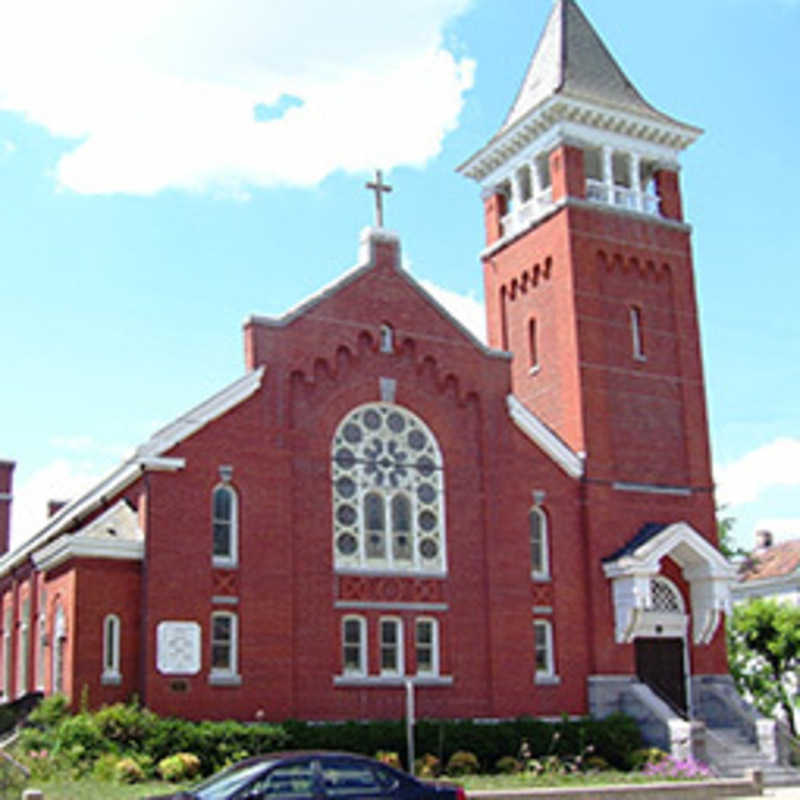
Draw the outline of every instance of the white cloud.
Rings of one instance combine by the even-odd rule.
[[[136,3],[109,3],[104,0],[31,0],[6,6],[0,31],[0,108],[17,111],[54,134],[75,140],[56,167],[60,185],[77,192],[151,194],[167,188],[221,191],[240,198],[248,186],[313,185],[336,170],[363,171],[378,166],[421,165],[439,152],[444,135],[456,126],[465,91],[472,85],[474,62],[455,56],[444,47],[442,32],[447,23],[466,8],[471,0],[343,0],[337,4],[322,0],[230,0],[140,0]],[[274,104],[284,95],[300,99],[278,120],[255,122],[255,106]]]
[[[784,437],[779,438],[748,453],[736,461],[716,469],[717,495],[718,502],[722,505],[736,505],[755,501],[771,487],[800,487],[800,471],[798,467],[800,460],[800,439]]]
[[[442,304],[449,313],[457,319],[482,342],[486,343],[486,332],[485,311],[483,303],[472,294],[463,294],[442,287],[426,279],[420,279],[420,283],[438,302]]]
[[[47,518],[47,503],[51,500],[73,500],[88,490],[103,477],[103,472],[92,462],[77,462],[62,458],[53,461],[33,473],[15,489],[12,505],[11,534],[12,546],[17,546],[29,538],[43,526]]]

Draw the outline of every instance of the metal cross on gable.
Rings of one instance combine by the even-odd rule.
[[[376,224],[378,228],[383,228],[383,193],[391,192],[393,187],[383,183],[382,170],[376,170],[376,176],[375,181],[366,183],[366,188],[375,192],[376,213]]]

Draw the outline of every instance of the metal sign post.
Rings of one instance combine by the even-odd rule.
[[[415,714],[414,693],[414,685],[412,680],[407,678],[405,681],[406,697],[406,730],[408,761],[408,770],[409,774],[414,775],[415,756],[414,737]]]

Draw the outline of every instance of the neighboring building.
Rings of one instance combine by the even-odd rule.
[[[738,581],[731,586],[732,599],[736,602],[741,602],[756,598],[769,598],[800,606],[800,538],[779,543],[775,543],[771,532],[762,530],[756,532],[756,547],[740,564]]]
[[[403,713],[403,682],[413,678],[419,716],[492,718],[606,712],[637,679],[683,709],[698,686],[728,681],[723,625],[731,569],[718,551],[689,226],[682,217],[678,156],[701,132],[658,111],[641,99],[573,0],[557,0],[508,118],[487,145],[458,169],[481,184],[487,244],[483,253],[489,345],[478,341],[401,268],[399,238],[382,228],[364,232],[358,264],[333,284],[278,318],[253,316],[244,324],[245,375],[153,436],[93,490],[59,509],[33,538],[0,559],[3,646],[0,674],[7,698],[39,687],[78,698],[86,685],[92,705],[137,696],[156,712],[192,717],[347,719],[397,717]]]

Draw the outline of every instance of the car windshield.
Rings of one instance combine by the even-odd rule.
[[[231,794],[244,786],[268,768],[274,762],[264,761],[241,766],[224,772],[211,778],[195,787],[191,790],[192,796],[198,800],[226,800]]]

